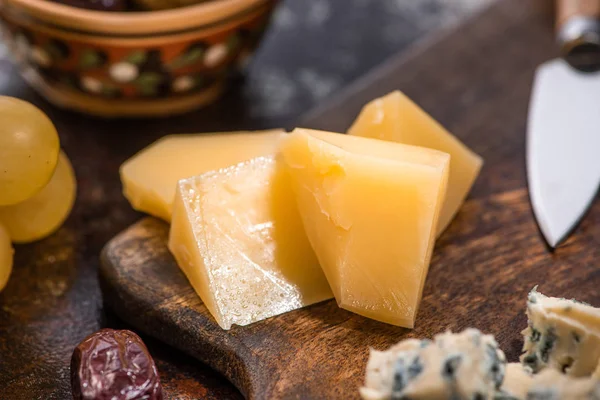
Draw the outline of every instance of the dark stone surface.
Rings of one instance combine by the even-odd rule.
[[[275,14],[272,27],[248,72],[248,83],[243,90],[243,97],[248,100],[250,115],[258,119],[265,119],[276,125],[285,125],[366,72],[428,33],[447,25],[456,23],[466,15],[487,4],[492,0],[311,0],[292,1],[283,2]]]
[[[112,237],[140,218],[128,205],[122,195],[118,174],[119,165],[134,153],[167,133],[232,130],[292,125],[296,118],[384,59],[440,25],[454,21],[480,2],[467,0],[455,1],[430,0],[418,2],[397,0],[288,0],[281,6],[260,52],[250,67],[244,85],[239,85],[217,104],[180,117],[155,120],[101,120],[54,108],[25,85],[6,58],[6,49],[0,43],[0,95],[10,95],[31,101],[44,110],[56,124],[63,147],[73,163],[78,181],[78,197],[73,212],[63,228],[49,238],[33,244],[16,247],[15,267],[9,284],[0,295],[0,399],[48,400],[69,398],[69,361],[74,347],[87,335],[103,327],[120,328],[123,323],[112,318],[104,305],[97,278],[100,250]],[[167,399],[240,399],[240,394],[220,376],[201,364],[153,340],[146,341],[157,362]]]

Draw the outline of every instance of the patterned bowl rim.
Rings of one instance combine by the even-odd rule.
[[[112,12],[88,10],[57,3],[50,0],[4,0],[4,8],[0,0],[0,15],[12,9],[27,14],[43,24],[48,24],[63,29],[79,32],[90,32],[113,36],[150,35],[164,34],[196,30],[219,25],[246,14],[263,5],[274,0],[210,0],[206,2],[180,8],[157,11],[135,12]]]

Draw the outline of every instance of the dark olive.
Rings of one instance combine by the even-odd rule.
[[[163,400],[160,379],[155,364],[145,345],[139,336],[129,330],[121,330],[103,329],[87,337],[76,347],[71,360],[71,381],[74,400],[131,400],[135,399],[156,400]]]

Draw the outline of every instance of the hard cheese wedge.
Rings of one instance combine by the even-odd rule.
[[[134,209],[154,215],[167,221],[171,220],[173,201],[178,180],[235,164],[259,156],[272,154],[276,151],[279,139],[284,135],[283,131],[277,131],[179,135],[166,136],[140,152],[123,164],[120,171],[124,194]]]
[[[229,329],[233,324],[245,325],[333,297],[331,291],[303,229],[286,168],[273,157],[260,157],[228,168],[179,181],[169,240],[169,248],[192,285],[222,328]]]
[[[376,140],[324,132],[297,129],[282,141],[282,152],[289,169],[298,205],[308,237],[315,251],[340,307],[377,320],[406,327],[413,327],[434,244],[436,224],[445,193],[448,173],[449,155],[438,151]]]
[[[445,152],[451,155],[449,180],[446,198],[439,221],[437,235],[444,231],[460,208],[480,171],[483,162],[481,158],[462,143],[445,129],[422,109],[401,92],[395,91],[384,97],[374,100],[365,106],[357,119],[348,131],[350,135],[382,139],[406,144],[431,148]]]

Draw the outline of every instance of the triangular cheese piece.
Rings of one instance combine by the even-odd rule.
[[[401,92],[395,91],[366,105],[348,132],[351,135],[374,138],[412,145],[425,147],[445,152],[451,155],[449,181],[445,203],[442,209],[438,226],[437,237],[444,231],[460,208],[478,175],[483,163],[482,159],[451,134],[422,109]]]
[[[233,324],[245,325],[334,297],[303,230],[286,168],[273,157],[260,157],[230,167],[180,181],[178,185],[168,247],[192,285],[221,327],[228,330]]]
[[[297,129],[282,141],[282,152],[289,168],[298,205],[307,235],[315,251],[340,307],[377,320],[406,327],[413,327],[434,244],[436,225],[446,189],[449,159],[447,154],[433,150],[377,140],[324,132]]]
[[[176,135],[166,136],[144,149],[122,164],[120,172],[124,195],[134,209],[153,215],[169,222],[171,218],[176,187],[179,180],[199,175],[203,173],[236,164],[256,157],[270,155],[277,151],[279,139],[285,134],[280,129],[271,131]]]

